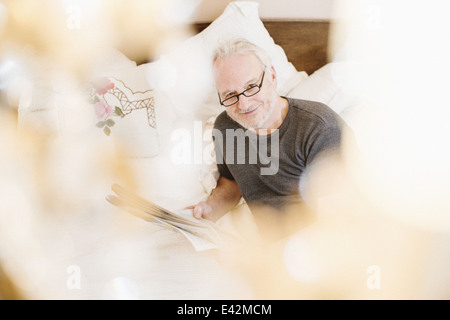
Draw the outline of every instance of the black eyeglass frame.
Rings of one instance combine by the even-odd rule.
[[[218,95],[220,104],[225,107],[229,107],[239,102],[239,97],[240,95],[244,95],[246,97],[250,97],[255,95],[259,93],[263,84],[263,82],[265,74],[265,70],[264,70],[262,75],[260,84],[247,89],[236,95],[234,95],[222,101],[219,92]],[[228,105],[224,104],[227,100],[229,100],[234,99],[234,98],[238,99],[233,103]],[[256,87],[259,90],[254,93],[248,95],[245,93],[251,90],[254,90]]]

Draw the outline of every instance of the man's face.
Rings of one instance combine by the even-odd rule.
[[[234,95],[236,95],[253,86],[258,86],[261,82],[264,70],[265,73],[264,79],[260,91],[256,94],[250,97],[240,95],[237,103],[225,108],[229,116],[244,127],[250,129],[262,129],[267,122],[272,113],[276,98],[274,71],[267,69],[265,70],[259,59],[252,53],[232,56],[225,59],[217,59],[214,65],[215,84],[222,101]]]

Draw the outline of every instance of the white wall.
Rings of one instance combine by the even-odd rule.
[[[333,6],[334,0],[254,0],[252,1],[260,3],[260,17],[277,19],[284,18],[309,19],[331,19],[333,11]],[[233,2],[229,0],[201,0],[191,18],[192,22],[198,22],[211,21],[218,17],[224,10],[228,3]]]

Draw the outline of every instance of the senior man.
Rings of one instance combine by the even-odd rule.
[[[345,122],[331,109],[322,103],[280,96],[277,92],[277,74],[267,54],[259,47],[244,39],[235,39],[222,43],[215,51],[213,57],[213,71],[219,102],[225,109],[216,119],[214,126],[214,138],[217,164],[220,176],[214,189],[207,200],[192,206],[194,216],[216,221],[236,206],[243,196],[256,219],[263,220],[271,227],[286,221],[286,217],[296,216],[295,222],[310,216],[302,198],[302,180],[308,168],[321,158],[334,158],[340,151]]]

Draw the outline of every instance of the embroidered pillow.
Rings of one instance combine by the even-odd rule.
[[[170,110],[165,100],[164,95],[152,89],[147,79],[145,66],[133,66],[117,72],[110,76],[103,76],[94,80],[88,92],[88,100],[92,104],[95,123],[101,133],[107,137],[121,150],[129,157],[153,157],[159,154],[161,147],[160,135],[165,133],[172,120]],[[156,106],[159,102],[162,107],[158,110]]]

